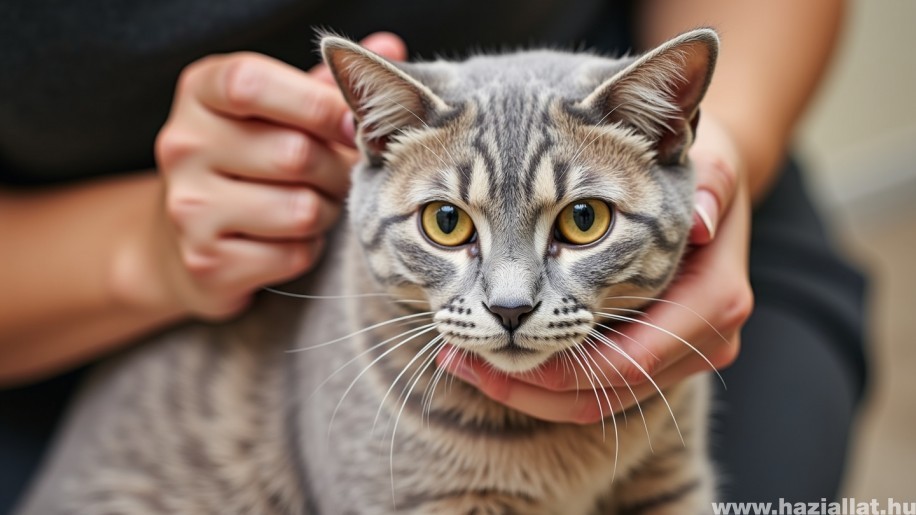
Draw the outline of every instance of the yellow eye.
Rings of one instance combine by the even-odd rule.
[[[607,203],[596,199],[585,199],[576,201],[566,206],[558,217],[556,224],[559,234],[566,242],[577,245],[584,245],[592,243],[601,238],[609,229],[612,219],[612,212]]]
[[[466,213],[454,205],[443,202],[432,202],[424,207],[421,217],[421,224],[424,231],[429,238],[437,244],[450,247],[462,245],[470,241],[475,233],[475,228],[471,219]]]

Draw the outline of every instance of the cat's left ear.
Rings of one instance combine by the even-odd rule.
[[[334,36],[325,36],[320,40],[322,56],[354,114],[358,129],[358,143],[371,162],[378,163],[391,137],[405,129],[424,125],[435,115],[449,111],[450,107],[426,86],[384,58],[346,39]]]
[[[710,83],[719,47],[719,38],[713,29],[697,29],[674,38],[639,58],[607,80],[576,106],[601,118],[603,124],[618,122],[635,129],[654,142],[658,161],[665,165],[683,163],[694,138],[699,116],[699,105]]]

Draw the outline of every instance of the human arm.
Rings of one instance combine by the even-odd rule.
[[[321,66],[307,75],[277,61],[251,53],[207,57],[184,70],[168,122],[160,133],[156,148],[159,175],[149,172],[39,192],[0,190],[0,239],[5,245],[0,283],[0,385],[34,380],[88,360],[164,325],[188,317],[225,318],[242,310],[255,289],[300,274],[314,262],[321,248],[321,235],[335,220],[348,185],[348,170],[354,158],[351,129],[345,124],[347,106]],[[386,56],[402,59],[405,47],[395,36],[381,34],[364,42]]]
[[[698,26],[714,26],[722,35],[722,49],[711,86],[702,106],[698,137],[690,154],[698,174],[697,214],[690,240],[698,246],[688,254],[678,276],[660,301],[648,307],[646,320],[662,328],[664,332],[638,322],[618,326],[625,336],[609,335],[629,357],[605,348],[589,351],[600,383],[616,389],[605,397],[575,391],[581,388],[590,389],[590,385],[564,374],[563,366],[547,367],[539,374],[506,378],[477,361],[466,361],[464,370],[451,369],[495,399],[537,417],[554,421],[594,422],[609,409],[620,410],[655,392],[649,376],[662,388],[677,383],[695,372],[728,366],[736,359],[740,348],[740,329],[754,305],[746,271],[747,267],[751,199],[760,200],[772,182],[794,124],[820,78],[834,44],[842,12],[842,2],[830,0],[801,4],[785,1],[761,3],[716,1],[687,2],[656,0],[640,3],[637,31],[646,47]],[[667,333],[676,334],[695,347],[695,351]],[[608,398],[612,406],[597,406]]]

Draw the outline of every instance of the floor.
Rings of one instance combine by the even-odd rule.
[[[916,412],[913,408],[916,397],[916,347],[913,336],[916,332],[916,259],[916,205],[909,200],[916,196],[903,192],[895,199],[877,198],[847,208],[839,221],[846,227],[841,234],[851,257],[868,268],[873,282],[870,303],[871,329],[872,382],[866,408],[861,417],[848,474],[844,495],[861,499],[894,499],[916,501]]]

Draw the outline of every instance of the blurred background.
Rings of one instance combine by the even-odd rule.
[[[829,78],[800,128],[797,150],[809,168],[809,185],[851,260],[868,271],[872,281],[870,302],[872,374],[870,388],[858,429],[844,490],[846,497],[913,500],[916,493],[916,344],[912,335],[916,334],[916,228],[916,25],[916,0],[866,0],[850,3],[845,34]]]

